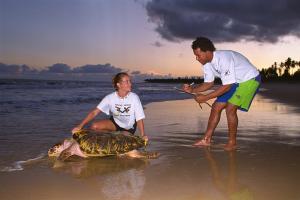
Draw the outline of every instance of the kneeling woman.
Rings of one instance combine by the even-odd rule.
[[[144,124],[143,120],[145,116],[141,102],[137,94],[131,92],[132,86],[130,76],[126,73],[122,72],[114,76],[113,81],[113,85],[116,91],[109,94],[103,98],[96,108],[91,111],[81,123],[72,130],[72,134],[73,133],[81,129],[92,120],[100,113],[102,112],[108,115],[111,115],[110,119],[96,121],[91,125],[91,129],[95,131],[109,132],[112,131],[127,131],[134,134],[137,126],[143,139],[148,140],[148,138],[145,134],[144,129]]]

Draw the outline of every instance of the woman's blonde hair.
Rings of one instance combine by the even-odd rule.
[[[117,83],[120,83],[123,77],[129,76],[128,77],[130,76],[125,72],[121,72],[117,74],[113,77],[112,81],[113,87],[114,87],[117,92],[118,90]]]

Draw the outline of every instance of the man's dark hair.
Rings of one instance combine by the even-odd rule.
[[[192,49],[194,50],[198,48],[202,49],[200,50],[203,51],[214,51],[217,49],[214,46],[214,45],[210,39],[203,37],[197,37],[195,41],[193,41],[192,45]]]

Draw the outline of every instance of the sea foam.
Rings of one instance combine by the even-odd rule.
[[[45,157],[46,155],[45,153],[41,153],[41,154],[34,158],[31,158],[27,160],[23,161],[18,161],[14,162],[11,166],[7,166],[0,169],[1,172],[7,172],[20,171],[24,170],[24,165],[32,164],[34,162],[39,161]]]

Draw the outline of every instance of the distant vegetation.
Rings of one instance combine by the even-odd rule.
[[[278,64],[276,61],[271,67],[267,68],[263,68],[260,72],[262,79],[263,82],[299,82],[300,80],[300,61],[296,61],[291,59],[292,58],[287,58],[287,60]],[[170,78],[148,79],[144,80],[147,82],[156,83],[190,83],[194,82],[195,84],[198,83],[203,83],[204,79],[201,77],[194,76],[192,77],[184,77]],[[215,84],[221,84],[221,80],[219,78],[215,79]]]
[[[300,80],[300,61],[298,61],[292,60],[290,57],[286,59],[286,61],[278,63],[276,61],[271,67],[264,69],[263,68],[260,72],[262,77],[263,82],[282,82],[280,81],[287,82],[299,82]]]

